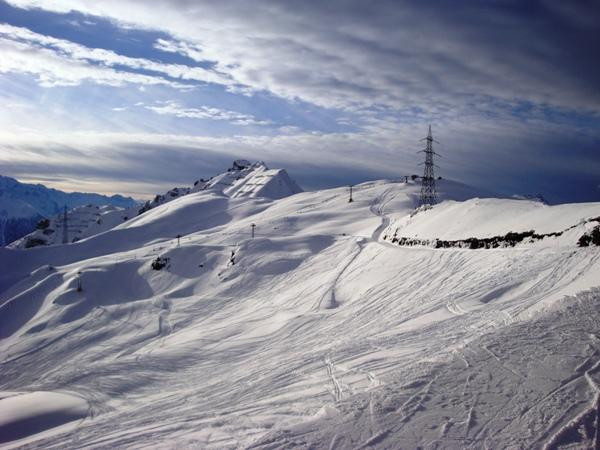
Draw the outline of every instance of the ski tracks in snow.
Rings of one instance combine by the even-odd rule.
[[[159,312],[158,321],[158,334],[161,338],[161,342],[160,347],[164,346],[164,342],[167,336],[171,334],[173,328],[169,319],[169,317],[171,310],[171,301],[166,299],[162,299],[157,306],[162,310]]]
[[[557,449],[573,440],[573,436],[578,434],[584,442],[580,442],[588,448],[600,448],[600,387],[597,381],[594,379],[592,374],[600,372],[600,359],[594,365],[583,373],[583,377],[587,383],[591,392],[593,393],[593,397],[589,405],[575,417],[565,425],[558,429],[544,446],[544,450],[550,450]]]
[[[332,281],[329,291],[323,296],[319,302],[317,309],[336,309],[340,304],[336,296],[336,286],[341,278],[348,270],[353,263],[357,260],[365,246],[365,243],[372,242],[376,242],[382,244],[380,237],[389,224],[389,217],[384,214],[385,206],[398,194],[390,195],[395,189],[389,188],[375,199],[370,207],[370,211],[375,215],[381,218],[382,222],[373,232],[369,241],[365,241],[362,237],[357,237],[355,241],[356,249],[346,260]],[[324,305],[324,301],[328,295],[330,297]]]
[[[376,197],[370,207],[370,211],[375,215],[381,218],[381,222],[379,226],[374,230],[371,236],[371,241],[383,244],[381,240],[381,236],[390,224],[390,219],[385,213],[385,208],[389,202],[393,200],[397,194],[397,193],[391,196],[389,195],[395,190],[393,187],[384,191],[380,196]]]
[[[449,312],[455,315],[459,316],[463,315],[467,313],[467,311],[462,308],[456,301],[453,297],[447,301],[446,306]]]
[[[336,296],[336,286],[341,278],[362,252],[364,243],[362,238],[357,238],[354,242],[356,246],[354,250],[344,261],[332,280],[329,288],[319,301],[316,310],[330,309],[336,309],[340,304]]]
[[[329,378],[333,387],[332,395],[336,403],[342,400],[343,390],[342,384],[340,382],[337,378],[335,374],[335,366],[329,357],[324,360],[325,364],[328,378]]]

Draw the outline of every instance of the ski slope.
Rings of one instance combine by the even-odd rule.
[[[0,310],[0,445],[5,447],[110,448],[120,447],[281,448],[518,448],[593,447],[598,441],[597,422],[600,375],[600,247],[577,248],[577,238],[593,225],[584,220],[600,216],[600,203],[550,206],[527,200],[475,198],[476,190],[444,180],[439,188],[445,202],[413,216],[419,185],[382,180],[356,186],[352,204],[345,188],[278,196],[232,195],[220,190],[202,189],[174,199],[112,229],[71,244],[22,250],[0,249]],[[500,249],[437,249],[425,246],[398,247],[383,238],[398,227],[409,236],[456,238],[480,237],[524,230],[553,231],[571,228],[560,236]],[[30,408],[27,395],[53,396],[51,413]],[[7,436],[1,424],[24,422],[29,417],[38,425]],[[162,271],[150,268],[157,256],[169,259]],[[79,272],[83,290],[77,291]]]

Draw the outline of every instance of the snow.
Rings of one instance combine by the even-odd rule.
[[[138,207],[127,208],[127,209],[110,205],[105,205],[101,206],[89,204],[84,206],[77,207],[67,212],[67,226],[68,232],[67,236],[68,242],[75,242],[85,238],[111,229],[125,221],[131,217],[137,215]],[[28,247],[28,242],[35,239],[45,243],[40,245],[54,245],[62,243],[63,237],[63,214],[59,214],[49,219],[49,226],[44,229],[39,229],[12,243],[7,247],[24,249]]]
[[[589,225],[580,221],[600,216],[600,203],[548,206],[526,200],[465,198],[481,196],[479,191],[443,179],[440,188],[444,202],[412,216],[420,185],[381,180],[356,186],[351,204],[345,187],[279,197],[255,175],[283,175],[255,165],[234,187],[225,185],[226,175],[206,188],[175,198],[115,227],[72,244],[28,249],[0,249],[0,297],[0,389],[5,391],[67,393],[86,403],[85,419],[68,428],[55,427],[50,434],[30,432],[26,443],[38,447],[148,447],[253,448],[485,448],[523,448],[565,445],[591,448],[600,377],[600,247],[577,248],[576,239]],[[456,238],[502,234],[518,230],[555,231],[576,225],[565,234],[510,248],[480,250],[398,247],[382,238],[397,226],[409,236]],[[157,256],[170,258],[168,267],[154,271],[150,265]],[[84,289],[76,290],[79,276]]]
[[[86,417],[88,410],[88,403],[80,397],[63,393],[51,392],[0,392],[0,444],[16,440]]]
[[[583,203],[575,205],[568,204],[551,206],[538,202],[529,200],[489,199],[475,198],[464,202],[448,201],[410,217],[405,216],[390,228],[398,229],[398,235],[422,238],[435,238],[449,240],[465,239],[471,237],[483,238],[501,235],[505,235],[508,231],[519,232],[534,230],[539,233],[560,232],[591,218],[598,216],[598,203]]]
[[[136,205],[129,208],[116,207],[111,205],[99,206],[91,204],[81,206],[67,212],[68,230],[67,242],[75,242],[111,229],[128,220],[164,204],[186,197],[184,203],[191,200],[185,196],[202,191],[210,191],[212,196],[223,204],[230,198],[259,198],[280,199],[303,191],[300,187],[292,180],[284,169],[268,169],[262,161],[252,164],[244,160],[236,160],[229,170],[205,182],[197,181],[194,187],[176,187],[148,202],[140,208]],[[50,223],[46,228],[37,230],[12,243],[8,247],[23,249],[41,245],[55,245],[63,242],[63,214],[60,213],[50,219]],[[158,215],[150,212],[141,221],[133,220],[133,226],[153,220]],[[157,214],[166,216],[168,221],[172,220],[168,215],[170,208],[166,208]],[[216,207],[217,212],[221,209]]]
[[[32,212],[47,217],[59,212],[64,205],[71,208],[88,204],[100,205],[109,204],[124,208],[133,206],[136,202],[131,198],[118,195],[108,196],[92,193],[70,192],[69,193],[46,187],[40,184],[32,184],[20,183],[15,179],[0,175],[0,211],[7,209],[8,215],[21,214],[33,215]],[[11,210],[16,207],[16,211]]]
[[[60,212],[64,206],[71,208],[89,204],[98,205],[109,204],[121,208],[132,208],[136,202],[131,198],[115,195],[110,197],[97,194],[73,192],[68,193],[48,188],[42,185],[24,184],[12,178],[0,176],[0,245],[4,246],[32,232],[35,228],[36,223],[43,218],[48,218]],[[47,240],[47,235],[42,235],[43,240]]]
[[[227,196],[232,198],[247,197],[260,197],[274,199],[280,199],[303,191],[293,180],[292,180],[284,169],[268,169],[264,162],[257,162],[251,165],[248,161],[242,160],[237,160],[229,170],[221,174],[216,176],[205,182],[199,181],[191,191],[196,192],[203,190],[210,190]]]

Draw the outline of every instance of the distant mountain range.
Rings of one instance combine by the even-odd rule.
[[[136,205],[136,201],[132,198],[119,195],[108,196],[92,193],[84,193],[76,192],[68,193],[38,184],[28,184],[22,183],[13,178],[0,176],[0,246],[4,246],[21,237],[33,231],[38,221],[44,218],[49,218],[60,212],[65,206],[69,209],[85,205],[112,205],[117,207],[128,208]]]

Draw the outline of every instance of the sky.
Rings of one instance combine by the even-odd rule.
[[[283,167],[306,190],[421,173],[423,139],[430,123],[438,146],[437,175],[506,195],[543,195],[550,203],[600,201],[600,0],[403,1],[291,1],[103,0],[0,0],[0,170],[0,174],[65,190],[117,193],[143,198],[223,171],[237,158],[265,161],[269,167]]]

